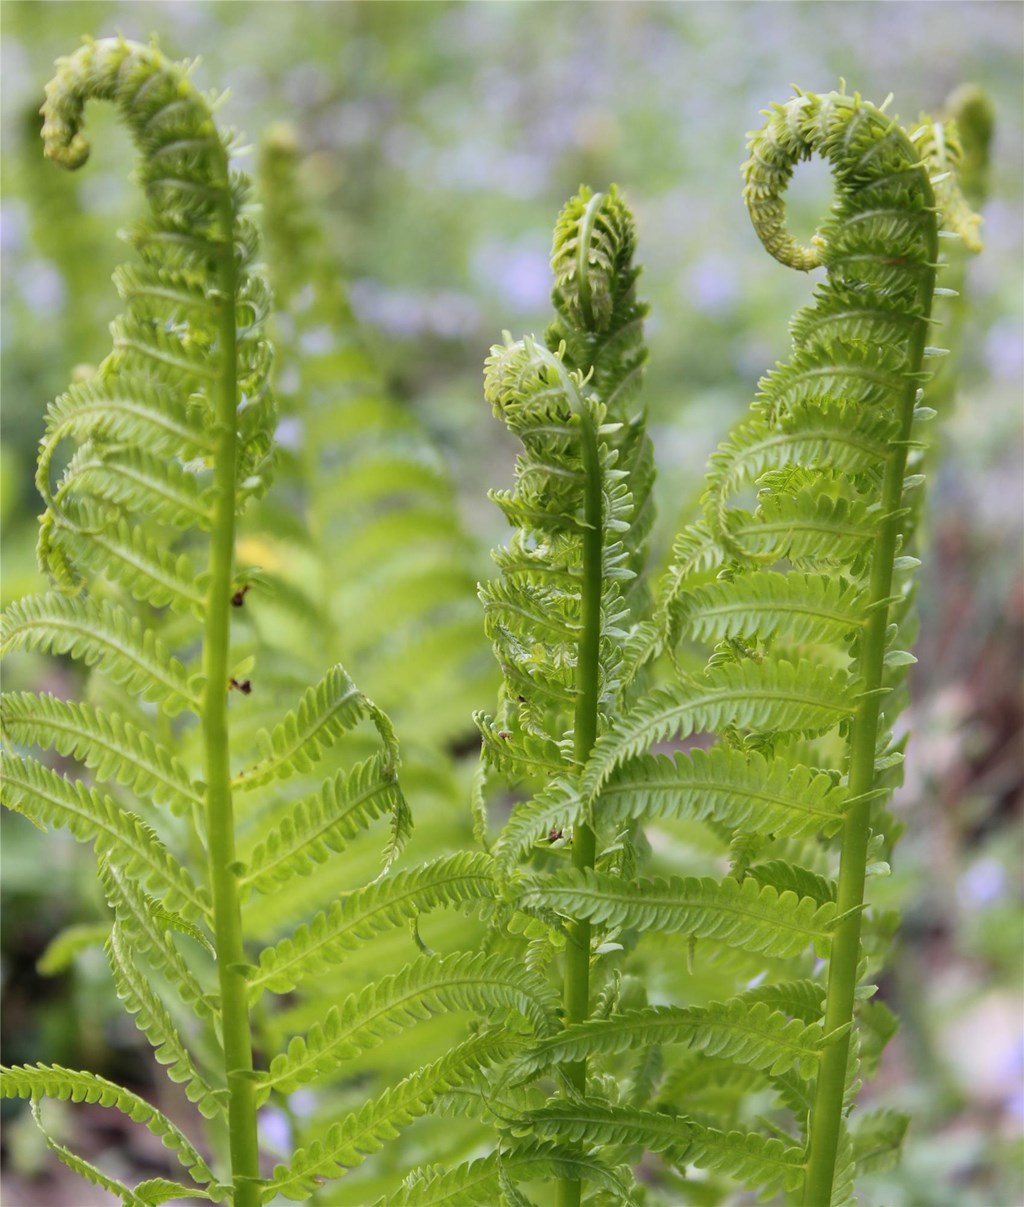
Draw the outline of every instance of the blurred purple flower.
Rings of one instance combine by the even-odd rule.
[[[992,904],[1003,895],[1006,885],[1006,870],[995,858],[987,857],[976,861],[962,874],[958,887],[958,895],[965,908],[976,908]]]

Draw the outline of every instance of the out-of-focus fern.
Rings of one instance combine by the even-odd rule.
[[[263,532],[254,531],[254,553],[266,539],[275,579],[288,584],[280,603],[300,593],[316,611],[327,643],[344,651],[344,660],[361,682],[374,683],[374,693],[402,733],[408,755],[416,748],[431,752],[447,741],[460,749],[472,729],[468,717],[494,691],[494,670],[480,627],[474,596],[477,577],[476,550],[460,524],[450,469],[411,408],[390,398],[349,306],[341,264],[329,251],[304,191],[295,136],[285,127],[276,127],[263,142],[260,177],[271,274],[278,305],[276,344],[282,357],[276,391],[289,431],[285,470],[291,489],[278,503],[291,509],[285,518],[262,511]],[[297,508],[306,516],[297,541],[293,519]],[[296,545],[308,540],[311,558],[296,558]]]

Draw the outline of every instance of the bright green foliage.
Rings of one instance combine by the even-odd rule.
[[[852,1196],[857,1157],[839,1116],[854,1104],[859,1049],[875,1062],[884,1040],[867,1024],[870,990],[854,993],[857,979],[872,975],[890,919],[863,906],[865,864],[886,859],[894,827],[884,811],[899,753],[890,731],[905,698],[900,684],[912,659],[901,644],[915,559],[905,555],[921,496],[917,429],[932,350],[927,335],[937,258],[937,209],[929,178],[936,146],[954,147],[953,136],[930,123],[911,136],[859,97],[798,95],[753,136],[745,193],[755,227],[771,254],[799,270],[824,265],[828,277],[793,323],[794,357],[764,378],[758,398],[711,459],[701,521],[679,534],[653,617],[620,606],[619,561],[608,567],[607,550],[626,549],[632,529],[633,465],[616,455],[616,486],[601,493],[602,625],[615,624],[617,641],[598,644],[596,741],[579,749],[578,669],[583,659],[585,574],[577,550],[587,471],[571,423],[615,392],[596,364],[585,383],[565,370],[573,343],[546,354],[529,340],[495,350],[488,366],[488,396],[524,444],[515,493],[496,498],[515,528],[510,548],[496,555],[504,577],[482,593],[506,684],[505,710],[482,724],[487,761],[532,790],[497,838],[494,853],[516,909],[535,918],[529,957],[541,964],[585,947],[593,985],[581,1014],[567,1006],[567,1029],[514,1060],[508,1076],[522,1082],[562,1071],[575,1092],[526,1113],[513,1131],[591,1147],[606,1157],[650,1149],[680,1168],[693,1164],[756,1189],[842,1204]],[[612,219],[593,224],[588,256],[568,224],[584,222],[592,200],[587,193],[568,207],[555,238],[557,332],[585,319],[598,331],[613,307],[607,273],[625,270]],[[815,152],[830,160],[838,200],[811,248],[799,248],[786,231],[782,195],[795,163]],[[645,824],[691,836],[696,825],[730,854],[725,878],[642,875]],[[682,642],[706,648],[706,665],[647,691],[639,672],[661,648],[674,653]],[[764,1133],[749,1130],[742,1089],[768,1087],[774,1111]],[[688,1117],[688,1075],[699,1088],[701,1069],[720,1090],[696,1123]],[[623,414],[590,411],[599,449],[612,449]],[[949,224],[974,237],[952,184],[939,197]],[[640,979],[673,986],[685,1005],[648,1005]],[[653,934],[686,935],[692,967],[689,978],[670,939],[652,947]],[[716,739],[666,758],[650,749],[700,735]],[[830,985],[808,982],[814,956],[831,960]],[[721,1001],[756,976],[768,978],[762,990]],[[562,842],[573,843],[573,869],[555,870]],[[517,863],[531,852],[539,859],[535,874],[515,875]],[[579,1203],[580,1189],[566,1186],[560,1203]],[[674,1113],[654,1115],[643,1108],[652,1100]]]
[[[858,1176],[895,1160],[907,1120],[887,1110],[847,1120],[897,1023],[872,986],[896,921],[864,901],[869,864],[883,871],[898,828],[885,809],[903,752],[892,731],[905,700],[916,520],[920,502],[940,219],[975,248],[977,222],[955,186],[962,153],[955,129],[925,119],[911,134],[858,96],[797,94],[752,137],[744,194],[759,237],[782,264],[827,274],[792,325],[794,347],[711,458],[700,518],[678,534],[654,604],[644,571],[655,467],[638,392],[645,358],[633,219],[620,192],[580,190],[558,217],[552,253],[554,319],[543,339],[506,337],[486,361],[485,398],[521,445],[513,489],[491,493],[512,531],[475,603],[473,549],[458,523],[450,474],[418,422],[388,395],[361,343],[336,268],[303,204],[294,139],[280,129],[267,141],[262,172],[270,261],[279,303],[280,393],[299,438],[279,455],[277,494],[268,496],[276,420],[264,323],[272,311],[244,180],[187,70],[150,49],[112,38],[60,62],[44,108],[47,155],[71,168],[85,162],[82,109],[90,97],[113,100],[135,138],[150,215],[129,237],[139,256],[115,277],[124,306],[107,360],[51,405],[39,459],[40,559],[56,589],[14,604],[3,617],[3,650],[68,655],[89,671],[84,702],[20,691],[3,698],[4,803],[42,828],[59,825],[95,847],[109,915],[103,938],[117,994],[169,1074],[227,1145],[210,1161],[158,1110],[101,1077],[48,1065],[4,1070],[3,1096],[27,1098],[56,1158],[134,1207],[194,1196],[241,1206],[318,1197],[429,1112],[452,1160],[406,1172],[430,1141],[386,1167],[395,1179],[376,1206],[530,1204],[533,1184],[555,1180],[559,1205],[669,1202],[698,1168],[701,1203],[748,1191],[846,1207]],[[55,1141],[39,1109],[43,1097],[113,1106],[158,1135],[191,1179],[122,1184]],[[493,714],[477,713],[484,757],[472,790],[480,839],[499,784],[520,797],[488,850],[458,850],[449,821],[466,802],[466,717],[495,676],[480,654],[487,636],[502,680]],[[832,165],[837,201],[809,248],[786,231],[783,195],[796,163],[815,153]],[[256,1109],[284,1109],[293,1151],[269,1176],[256,1137]],[[412,823],[406,795],[427,815],[414,863],[402,863]],[[53,945],[56,965],[97,935],[88,928]],[[78,762],[81,777],[25,754],[31,746]],[[301,1119],[291,1095],[311,1089],[315,1105]]]
[[[281,316],[275,331],[279,371],[276,387],[282,411],[298,429],[297,451],[283,453],[281,471],[289,490],[260,511],[253,534],[253,556],[263,564],[273,594],[256,605],[286,605],[302,616],[303,632],[312,624],[360,683],[373,683],[373,693],[402,734],[408,774],[421,753],[435,759],[440,743],[463,740],[473,731],[469,712],[492,693],[495,679],[475,600],[477,554],[460,521],[449,467],[410,407],[392,398],[368,351],[346,295],[344,268],[309,211],[295,134],[280,125],[269,131],[262,146],[260,175],[270,274]],[[304,645],[288,654],[306,659],[319,653]],[[271,611],[268,630],[280,613]]]
[[[362,890],[363,918],[311,950],[303,938],[323,933],[287,895],[386,814],[393,819],[384,865],[396,858],[409,831],[409,813],[397,779],[398,747],[388,718],[336,663],[312,687],[291,680],[292,712],[273,701],[274,659],[253,635],[245,596],[265,582],[255,570],[234,566],[236,518],[268,485],[276,418],[267,376],[271,356],[263,331],[271,296],[254,265],[259,241],[247,208],[248,183],[228,166],[232,142],[216,133],[208,100],[157,51],[118,39],[88,44],[60,65],[46,96],[44,136],[49,157],[73,168],[85,162],[82,107],[92,97],[114,100],[136,140],[151,216],[129,236],[139,258],[116,275],[126,313],[113,324],[114,350],[89,379],[77,382],[51,407],[37,479],[45,504],[39,558],[59,589],[12,605],[3,620],[3,649],[68,654],[93,672],[88,703],[20,692],[3,699],[3,741],[19,749],[35,746],[78,760],[96,786],[16,752],[4,755],[4,803],[42,827],[62,826],[97,848],[101,881],[114,918],[105,944],[117,993],[167,1070],[203,1114],[227,1124],[230,1143],[214,1189],[205,1166],[194,1160],[195,1188],[159,1179],[129,1189],[48,1139],[58,1158],[131,1204],[199,1194],[246,1206],[260,1200],[253,1065],[249,974],[279,992],[289,974],[308,979],[373,934],[414,920],[422,910],[492,899],[469,858]],[[391,978],[409,993],[366,1009],[361,1025],[371,1037],[440,1004],[490,1001],[491,980],[482,989],[413,991],[415,965]],[[91,1075],[13,1071],[5,1076],[5,1092],[132,1103],[132,1096]],[[367,1134],[388,1136],[423,1110],[423,1088],[384,1124],[371,1105],[359,1115]],[[429,1082],[450,1090],[458,1070],[474,1070],[496,1045],[480,1039]],[[273,931],[252,922],[260,895],[275,899]],[[311,1080],[314,1069],[290,1073],[289,1087]]]

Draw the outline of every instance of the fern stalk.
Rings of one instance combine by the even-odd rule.
[[[860,950],[861,919],[864,896],[872,796],[875,785],[875,762],[887,631],[894,562],[901,534],[903,484],[918,387],[916,375],[922,371],[927,325],[917,324],[908,360],[913,374],[907,384],[900,410],[900,428],[885,468],[881,506],[884,518],[877,533],[872,559],[868,623],[865,628],[860,663],[865,693],[854,717],[850,745],[849,792],[853,798],[844,822],[837,894],[837,908],[842,920],[835,931],[830,962],[824,1027],[827,1034],[848,1025],[852,1019]],[[849,1028],[824,1051],[816,1087],[809,1141],[809,1161],[804,1193],[804,1207],[817,1207],[830,1201],[842,1115],[851,1033]],[[919,295],[922,315],[929,318],[935,281],[934,266],[923,273]],[[939,258],[937,233],[933,223],[929,238],[932,265]]]
[[[225,190],[220,210],[223,236],[217,271],[220,290],[220,366],[213,487],[214,519],[209,552],[209,585],[206,598],[203,655],[205,682],[201,716],[207,789],[206,809],[209,877],[213,899],[214,925],[222,1006],[223,1047],[228,1098],[229,1143],[235,1207],[257,1207],[259,1170],[251,1036],[238,883],[233,867],[236,861],[227,706],[230,618],[235,532],[235,486],[237,451],[236,295],[237,279],[234,257],[233,218],[227,188],[227,155],[222,153]]]
[[[582,459],[586,474],[584,505],[585,528],[582,540],[582,634],[579,642],[576,679],[577,697],[574,718],[574,756],[579,765],[585,765],[597,737],[600,672],[601,604],[603,585],[602,497],[599,453],[596,433],[589,412],[580,412]],[[591,926],[589,920],[577,919],[569,923],[565,962],[564,999],[566,1025],[584,1021],[589,1015]],[[583,871],[594,868],[596,853],[596,834],[590,825],[581,822],[574,828],[572,858],[574,868]],[[576,1207],[580,1203],[582,1183],[563,1178],[559,1183],[559,1207]],[[576,1092],[583,1096],[586,1088],[586,1059],[564,1065],[565,1076]]]

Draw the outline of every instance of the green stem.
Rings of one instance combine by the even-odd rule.
[[[889,608],[881,602],[891,597],[893,569],[903,518],[899,513],[920,372],[928,327],[923,321],[918,324],[908,352],[909,379],[900,405],[899,430],[885,467],[881,501],[882,520],[873,551],[870,584],[871,611],[862,638],[860,665],[864,697],[855,715],[850,742],[849,792],[853,802],[844,820],[837,897],[837,914],[843,917],[832,939],[824,1024],[826,1035],[852,1022],[860,952],[861,917],[864,902],[867,849],[870,836],[871,793],[875,784],[875,763]],[[829,1207],[842,1121],[851,1038],[849,1031],[825,1048],[818,1075],[810,1125],[808,1166],[803,1198],[804,1207]],[[929,318],[935,281],[934,268],[924,274],[920,294],[924,319]],[[934,224],[929,242],[929,258],[934,265],[939,254]]]
[[[584,512],[582,594],[582,634],[577,652],[576,703],[574,722],[574,757],[579,766],[584,765],[596,740],[600,683],[601,606],[603,590],[603,527],[601,470],[597,435],[589,413],[584,411],[579,414],[582,426],[582,456],[586,477]],[[565,965],[564,1002],[566,1025],[583,1021],[589,1016],[589,987],[591,926],[589,921],[576,920],[569,923]],[[596,834],[589,825],[581,824],[574,828],[572,858],[574,867],[581,870],[593,868],[596,854]],[[583,1185],[577,1180],[561,1179],[558,1188],[558,1207],[579,1207]],[[564,1065],[565,1077],[579,1095],[585,1094],[587,1067],[585,1059]]]
[[[209,877],[213,896],[214,928],[222,1008],[222,1030],[228,1102],[228,1123],[234,1207],[257,1207],[259,1200],[259,1168],[251,1036],[245,975],[240,902],[235,871],[235,839],[230,774],[227,699],[229,673],[230,605],[235,533],[235,487],[237,448],[237,389],[235,303],[238,276],[234,256],[234,216],[227,187],[226,159],[221,213],[222,245],[218,268],[220,377],[216,399],[214,489],[215,497],[203,642],[204,692],[201,715],[207,790],[207,826]]]

